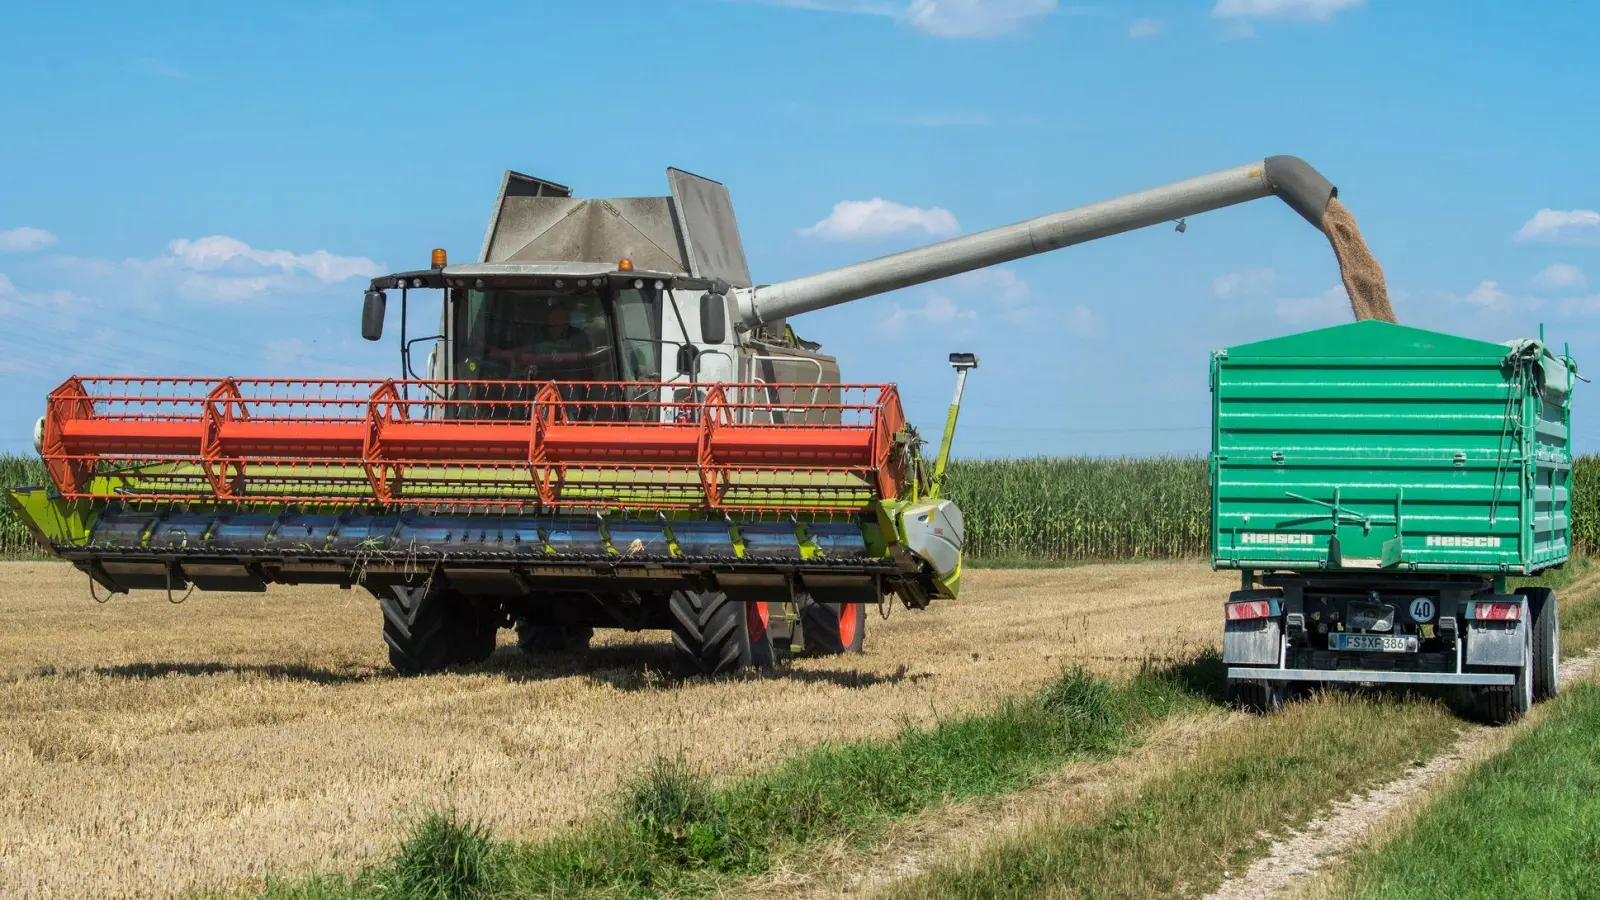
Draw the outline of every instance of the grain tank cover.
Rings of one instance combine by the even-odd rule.
[[[1377,321],[1364,321],[1218,350],[1212,360],[1213,424],[1213,563],[1219,568],[1528,573],[1565,562],[1569,555],[1570,401],[1576,366],[1532,339],[1496,344]]]
[[[670,196],[597,199],[574,198],[567,187],[508,170],[489,224],[480,263],[590,264],[614,266],[620,259],[629,258],[638,270],[688,276],[706,280],[722,280],[735,287],[749,287],[750,277],[728,191],[722,184],[676,169],[667,169]]]

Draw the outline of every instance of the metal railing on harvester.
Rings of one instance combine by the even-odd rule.
[[[621,382],[534,382],[175,378],[101,376],[72,378],[49,394],[42,454],[52,480],[66,499],[494,509],[622,508],[775,511],[854,511],[900,494],[909,467],[896,438],[906,430],[904,414],[894,385],[728,384],[687,386]]]

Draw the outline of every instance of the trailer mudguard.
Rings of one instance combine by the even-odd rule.
[[[1523,666],[1526,641],[1526,631],[1530,626],[1530,609],[1523,595],[1490,595],[1473,598],[1478,602],[1519,603],[1522,610],[1519,619],[1514,621],[1493,621],[1473,619],[1466,619],[1467,631],[1463,661],[1466,665],[1518,667]]]
[[[1248,665],[1278,665],[1281,661],[1282,637],[1282,619],[1276,616],[1262,618],[1225,622],[1223,655],[1225,664]],[[1229,594],[1228,602],[1259,600],[1281,601],[1282,593],[1277,590],[1239,590]]]

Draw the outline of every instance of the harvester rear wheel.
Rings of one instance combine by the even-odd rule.
[[[495,616],[482,610],[465,598],[428,586],[413,588],[395,584],[379,597],[384,619],[383,630],[391,665],[398,673],[410,675],[439,671],[452,665],[477,663],[487,659],[494,649],[497,627]]]
[[[582,652],[588,649],[594,633],[594,628],[585,626],[571,626],[537,621],[524,617],[516,620],[515,627],[518,637],[517,643],[520,650],[532,657],[552,653]]]
[[[808,596],[803,596],[800,605],[800,614],[805,652],[809,655],[823,656],[863,652],[867,618],[863,605],[819,602]]]
[[[762,668],[772,666],[774,659],[774,648],[768,626],[768,605],[764,602],[739,602],[731,600],[722,592],[677,591],[669,599],[672,616],[672,636],[676,666],[682,675],[717,675],[755,667]]]

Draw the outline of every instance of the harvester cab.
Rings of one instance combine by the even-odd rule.
[[[977,357],[952,354],[958,384],[935,465],[924,465],[921,438],[905,418],[896,386],[841,383],[837,361],[793,333],[790,316],[1275,194],[1319,229],[1335,189],[1298,158],[1277,157],[777,284],[752,283],[727,190],[721,184],[670,168],[667,197],[581,199],[554,182],[506,172],[478,261],[454,266],[437,250],[429,267],[372,279],[361,316],[364,337],[380,340],[390,295],[399,291],[401,377],[345,380],[72,376],[50,394],[38,442],[52,485],[13,491],[8,499],[43,544],[87,573],[99,590],[265,590],[268,583],[361,585],[380,598],[391,664],[412,674],[488,658],[500,627],[515,623],[522,648],[535,653],[584,647],[595,627],[670,630],[681,669],[709,674],[768,664],[784,646],[818,654],[860,650],[869,608],[895,596],[912,609],[958,594],[965,523],[941,490],[965,380]],[[405,325],[411,291],[443,292],[439,331],[413,339]],[[412,358],[417,344],[432,347],[419,373]]]
[[[431,268],[374,278],[365,297],[363,336],[372,341],[380,338],[389,292],[399,289],[404,307],[409,291],[428,287],[445,291],[439,332],[421,340],[436,342],[425,377],[452,381],[475,380],[654,383],[684,385],[737,382],[837,384],[839,366],[779,320],[751,326],[733,319],[729,293],[752,284],[728,192],[722,184],[676,169],[668,169],[669,196],[596,199],[575,198],[566,186],[510,171],[505,174],[478,261],[448,266],[444,251],[435,249]],[[407,377],[417,377],[410,347],[416,342],[402,334],[402,359]]]

